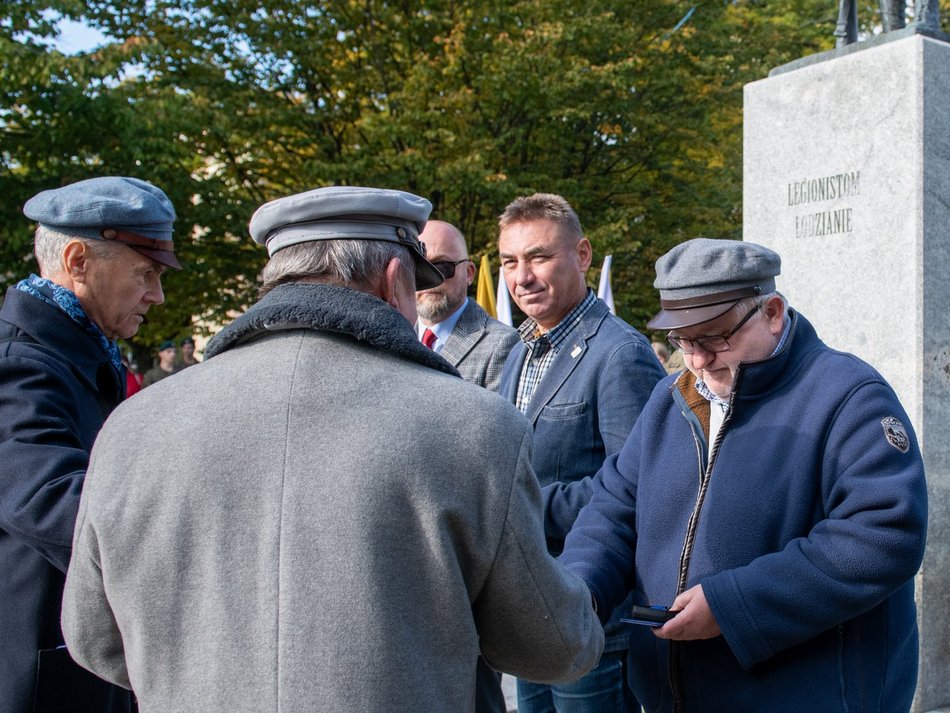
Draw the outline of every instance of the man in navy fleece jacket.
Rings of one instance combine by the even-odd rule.
[[[661,309],[648,326],[669,330],[669,341],[683,352],[687,369],[658,384],[622,450],[608,460],[594,482],[595,492],[569,534],[561,561],[587,581],[599,612],[606,613],[632,588],[641,604],[664,605],[679,613],[660,628],[631,624],[630,683],[645,710],[713,713],[834,711],[896,713],[909,710],[915,689],[918,647],[913,578],[922,560],[926,534],[926,490],[921,454],[909,420],[890,386],[874,369],[856,357],[827,348],[808,321],[774,291],[780,256],[751,242],[697,239],[678,245],[656,263]]]

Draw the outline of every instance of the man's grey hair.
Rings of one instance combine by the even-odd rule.
[[[64,249],[69,242],[78,241],[84,244],[97,259],[108,260],[118,255],[122,249],[121,245],[114,243],[65,234],[41,225],[36,228],[34,239],[34,253],[40,270],[40,274],[45,277],[63,271],[64,267],[62,259]]]
[[[394,258],[398,258],[403,268],[415,284],[415,271],[412,257],[408,249],[394,242],[387,241],[338,239],[311,241],[288,246],[275,253],[261,272],[261,297],[279,285],[297,281],[320,282],[349,286],[368,286],[376,283],[384,272],[388,263]]]
[[[579,241],[583,236],[583,231],[577,215],[566,199],[559,195],[546,193],[537,193],[532,195],[518,198],[509,204],[499,218],[499,229],[503,230],[514,223],[542,220],[548,220],[559,226],[561,236],[565,238],[573,238]]]
[[[788,302],[784,295],[777,291],[774,291],[766,294],[744,298],[736,303],[735,306],[737,313],[742,314],[754,307],[763,305],[772,298],[777,297],[781,299],[783,307],[782,317],[786,316],[788,311]]]

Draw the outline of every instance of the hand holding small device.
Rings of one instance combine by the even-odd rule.
[[[676,615],[679,611],[670,611],[666,606],[646,606],[634,605],[631,609],[631,613],[630,617],[621,619],[622,622],[637,624],[652,627],[660,627]]]

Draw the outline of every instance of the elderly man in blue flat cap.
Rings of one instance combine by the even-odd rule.
[[[40,275],[32,275],[8,290],[0,314],[0,609],[0,712],[33,713],[40,711],[126,711],[132,704],[129,693],[103,682],[76,665],[65,651],[59,623],[61,600],[80,494],[93,442],[108,413],[124,398],[126,378],[115,339],[134,336],[151,306],[162,302],[161,274],[168,267],[180,267],[173,253],[172,226],[176,213],[163,191],[135,178],[101,177],[42,192],[24,204],[24,214],[37,223],[35,249]]]
[[[596,479],[595,494],[574,523],[561,560],[587,582],[600,612],[607,612],[633,586],[639,608],[631,611],[630,682],[646,711],[698,713],[840,711],[903,713],[911,708],[917,671],[917,634],[913,579],[924,555],[927,503],[922,457],[908,417],[888,383],[870,366],[854,356],[832,350],[820,340],[811,324],[775,290],[781,260],[775,252],[751,242],[695,239],[675,247],[655,264],[661,309],[649,326],[669,330],[668,341],[683,353],[686,369],[658,384],[620,454],[607,462]]]
[[[432,207],[427,200],[403,191],[355,187],[327,187],[272,201],[251,218],[250,233],[269,252],[260,301],[208,343],[204,361],[150,387],[118,408],[100,434],[86,481],[64,598],[62,627],[73,657],[101,677],[134,690],[143,713],[202,711],[413,713],[474,712],[478,655],[497,669],[549,682],[580,678],[599,660],[604,638],[586,586],[546,554],[539,489],[530,465],[531,429],[521,413],[496,395],[462,379],[450,364],[416,339],[416,291],[438,285],[442,279],[418,239]]]

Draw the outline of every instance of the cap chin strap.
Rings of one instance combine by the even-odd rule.
[[[173,252],[173,241],[169,240],[150,239],[133,233],[112,228],[105,228],[100,231],[101,238],[108,241],[115,241],[130,245],[161,251]]]
[[[742,299],[762,294],[762,287],[757,285],[724,292],[676,300],[666,299],[660,299],[660,304],[663,310],[676,310],[713,306],[730,302],[735,302]]]

